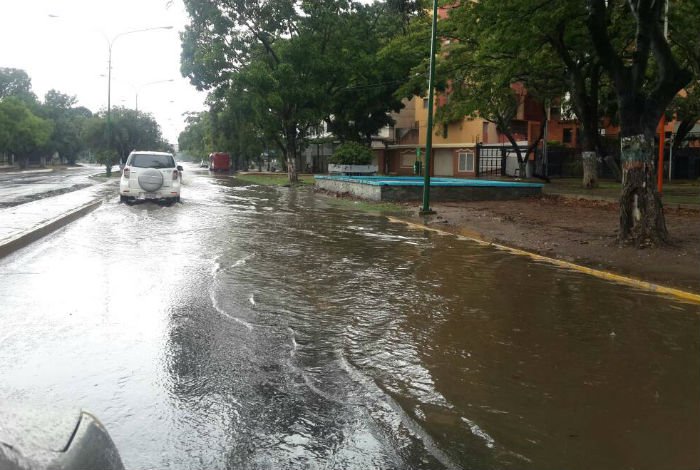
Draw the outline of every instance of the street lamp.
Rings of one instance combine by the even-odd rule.
[[[112,60],[112,48],[117,39],[125,35],[160,30],[169,30],[173,29],[173,26],[160,26],[156,27],[153,27],[131,30],[119,33],[110,40],[103,31],[100,32],[108,44],[108,72],[107,76],[108,80],[107,115],[107,140],[108,148],[111,148],[112,139],[111,126],[111,72],[112,68],[111,64]],[[61,17],[55,14],[49,14],[48,17],[54,19],[60,19]]]
[[[112,48],[117,39],[125,35],[158,30],[168,30],[173,29],[173,26],[160,26],[158,27],[153,27],[128,31],[120,33],[113,37],[111,40],[105,36],[108,43],[108,90],[107,123],[107,140],[108,148],[111,148],[112,141],[111,122],[111,74]]]
[[[427,128],[424,173],[423,204],[419,212],[420,215],[427,215],[436,213],[430,207],[430,161],[432,150],[433,116],[434,89],[436,41],[438,8],[437,7],[437,0],[433,0],[433,10],[429,69],[429,77],[428,86],[429,90],[428,109],[428,119]]]

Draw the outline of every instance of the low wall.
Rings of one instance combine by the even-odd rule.
[[[316,179],[315,186],[321,189],[341,194],[349,194],[362,199],[374,201],[421,201],[423,196],[423,186],[374,185],[357,182],[329,179]],[[543,194],[541,186],[481,186],[431,186],[430,197],[431,201],[468,201],[491,200],[510,200]]]
[[[316,179],[315,186],[321,189],[341,194],[349,194],[363,199],[375,201],[382,201],[382,187],[378,186],[338,180],[324,179]]]
[[[493,200],[509,200],[532,196],[540,195],[542,191],[540,187],[495,187],[473,186],[449,187],[431,186],[430,191],[430,201],[470,201]],[[386,201],[405,201],[422,200],[423,194],[423,186],[383,186],[381,193],[381,200]]]

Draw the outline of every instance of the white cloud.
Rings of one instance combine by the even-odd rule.
[[[205,93],[197,92],[180,73],[180,33],[188,20],[181,0],[0,0],[3,13],[0,17],[0,66],[25,69],[31,78],[34,92],[41,98],[50,89],[77,96],[80,104],[94,111],[106,108],[107,102],[108,39],[113,40],[112,53],[112,105],[134,107],[137,92],[139,110],[152,113],[160,125],[166,138],[175,144],[179,133],[184,127],[183,112],[204,110]],[[123,32],[161,26],[174,26],[170,29],[129,34],[114,38]],[[170,79],[175,81],[153,84],[148,83]]]

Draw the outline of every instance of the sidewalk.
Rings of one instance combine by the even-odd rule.
[[[54,231],[97,208],[104,200],[114,196],[117,190],[118,180],[101,183],[84,189],[42,199],[0,210],[0,258],[5,256]]]
[[[608,180],[600,180],[598,189],[586,189],[581,186],[581,180],[577,178],[558,178],[552,180],[550,184],[545,184],[543,190],[544,194],[576,199],[595,201],[604,201],[618,204],[621,186],[619,182]],[[671,182],[665,181],[663,185],[663,193],[662,200],[664,208],[679,209],[700,210],[700,182],[691,180],[681,180]]]

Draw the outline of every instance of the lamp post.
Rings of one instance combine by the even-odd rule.
[[[419,211],[420,215],[426,215],[436,213],[430,209],[430,161],[432,149],[433,117],[434,86],[435,72],[436,33],[437,27],[437,16],[438,12],[437,5],[437,0],[433,0],[433,9],[432,26],[430,56],[429,76],[428,89],[429,87],[428,111],[428,119],[427,128],[424,173],[423,204],[421,210]]]
[[[111,64],[112,60],[112,48],[117,39],[125,35],[158,30],[168,30],[173,29],[173,26],[161,26],[157,27],[153,27],[133,30],[123,32],[116,35],[111,40],[105,36],[108,44],[108,87],[107,120],[107,145],[110,150],[112,146],[111,117],[111,72],[112,68]]]

